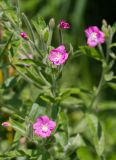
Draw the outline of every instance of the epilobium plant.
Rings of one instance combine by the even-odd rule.
[[[19,3],[17,3],[16,10],[9,11],[6,7],[12,6],[3,2],[0,7],[1,11],[0,17],[2,22],[2,27],[4,31],[4,36],[0,38],[4,40],[1,46],[0,55],[1,65],[0,63],[1,70],[6,74],[0,86],[0,96],[1,100],[0,105],[1,114],[5,113],[7,116],[1,120],[1,126],[5,127],[6,131],[10,132],[10,144],[4,145],[4,138],[0,145],[1,150],[0,153],[0,160],[22,159],[27,160],[98,160],[112,160],[109,154],[114,144],[112,138],[108,129],[108,122],[107,120],[110,106],[115,104],[116,102],[109,103],[109,102],[106,98],[104,103],[103,94],[107,86],[116,89],[116,85],[115,81],[116,77],[112,69],[116,59],[116,57],[113,49],[116,45],[113,41],[113,37],[116,31],[116,25],[110,26],[104,21],[100,30],[97,26],[90,26],[85,31],[85,37],[87,37],[87,45],[83,46],[79,46],[75,52],[72,46],[65,44],[65,36],[63,41],[63,35],[62,30],[66,31],[72,27],[62,19],[59,24],[55,24],[55,20],[52,18],[47,26],[45,22],[42,18],[38,17],[30,22],[25,14],[20,12]],[[74,58],[81,55],[85,55],[99,62],[101,72],[97,81],[90,89],[75,86],[71,87],[71,85],[64,87],[61,83],[62,75],[64,74],[63,69],[68,70],[65,64]],[[53,32],[55,27],[58,28],[59,34],[59,43],[56,47],[52,45]],[[23,30],[23,22],[26,26],[26,34]],[[67,79],[71,76],[69,71],[68,74]],[[6,146],[3,150],[2,146]],[[111,127],[112,131],[115,128]],[[0,133],[3,133],[2,128]],[[77,59],[78,64],[79,59]]]

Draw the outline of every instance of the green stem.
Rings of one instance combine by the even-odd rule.
[[[81,55],[81,51],[80,50],[76,50],[76,51],[72,53],[73,55],[77,53],[80,53]]]
[[[41,52],[40,51],[37,47],[35,43],[33,43],[30,39],[29,41],[30,43],[35,49],[39,54],[39,57],[42,58],[43,57]]]
[[[56,78],[57,80],[56,76],[57,75],[53,73],[52,78],[52,86],[51,91],[54,98],[54,102],[52,106],[52,108],[51,115],[53,120],[55,120],[57,118],[58,110],[58,104],[55,99],[56,99],[56,96],[57,92],[56,94],[57,88],[56,80],[57,82]]]
[[[102,89],[102,87],[104,83],[104,74],[105,72],[104,67],[101,75],[101,78],[98,85],[96,93],[92,100],[89,108],[94,108],[96,105],[96,100],[98,99],[98,95],[99,95]]]
[[[106,56],[106,62],[108,63],[110,55],[109,56],[110,50],[110,46],[112,42],[111,40],[110,42],[109,38],[106,42],[107,49]]]
[[[104,53],[101,45],[99,43],[98,47],[103,59],[105,59]]]
[[[104,156],[100,156],[100,160],[105,160],[105,157]]]
[[[104,77],[105,72],[106,73],[107,68],[105,67],[103,67],[102,70],[101,76],[97,89],[95,94],[94,97],[93,97],[91,102],[89,108],[93,108],[96,107],[96,102],[98,98],[103,86],[105,82]],[[98,45],[99,50],[101,54],[104,61],[105,63],[107,61],[104,55],[104,53],[101,45]],[[101,65],[103,66],[103,64]],[[107,50],[107,52],[108,52],[108,51]]]
[[[62,31],[63,30],[59,29],[59,44],[63,44],[63,38]]]
[[[10,62],[10,65],[21,75],[24,79],[30,83],[31,83],[37,87],[37,88],[41,89],[41,88],[37,83],[33,81],[22,72],[18,70],[15,66],[15,65]]]
[[[54,73],[53,72],[52,79],[52,89],[51,87],[52,94],[55,99],[56,95],[56,77]]]
[[[21,28],[20,23],[20,4],[19,0],[15,1],[17,2],[17,12],[18,24],[18,28]]]
[[[47,46],[51,45],[52,37],[53,33],[53,29],[50,29],[49,33],[49,37],[48,42],[47,44],[49,45]]]

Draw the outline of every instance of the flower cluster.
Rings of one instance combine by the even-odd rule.
[[[54,129],[55,129],[56,125],[56,123],[50,119],[48,118],[50,117],[44,116],[39,116],[41,117],[37,118],[37,120],[33,125],[33,127],[35,135],[40,136],[38,137],[44,138],[49,137]]]
[[[54,63],[52,64],[59,65],[64,64],[68,57],[68,53],[66,52],[65,47],[64,45],[60,45],[59,47],[54,49],[50,51],[49,58],[50,61]]]
[[[101,32],[97,26],[92,26],[88,28],[85,30],[85,32],[87,39],[87,43],[90,47],[94,47],[100,44],[104,43],[105,39],[105,35],[102,31]]]

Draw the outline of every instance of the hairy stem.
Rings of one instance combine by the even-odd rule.
[[[96,93],[93,98],[90,104],[90,108],[94,108],[96,106],[96,102],[101,91],[104,83],[105,81],[104,80],[104,76],[105,70],[103,69],[99,83],[97,88]]]
[[[57,118],[58,110],[58,104],[55,99],[56,99],[57,93],[57,85],[56,80],[57,82],[56,74],[53,73],[52,78],[52,86],[51,91],[54,98],[54,101],[52,107],[51,115],[53,120],[55,120]]]

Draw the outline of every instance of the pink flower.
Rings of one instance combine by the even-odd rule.
[[[69,29],[70,27],[69,23],[68,23],[63,20],[61,20],[59,24],[60,29]]]
[[[90,47],[94,47],[98,45],[99,44],[100,44],[104,43],[105,39],[105,35],[102,31],[101,32],[97,26],[91,26],[85,30],[85,32],[87,39],[87,43]]]
[[[21,32],[20,35],[23,39],[27,39],[28,37],[26,33],[25,32]]]
[[[45,116],[41,116],[37,118],[37,120],[33,125],[33,127],[35,135],[36,135],[43,138],[49,137],[54,129],[55,129],[56,125],[56,123],[50,119],[48,118],[50,117]]]
[[[68,55],[65,49],[65,46],[64,45],[60,45],[59,47],[50,51],[49,58],[50,61],[54,63],[52,64],[59,65],[64,64],[68,57]]]
[[[10,125],[10,123],[8,122],[3,122],[1,125],[5,127],[9,127]]]

